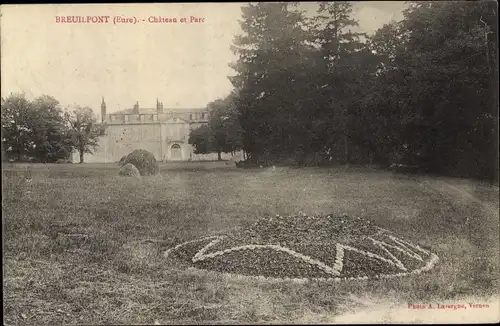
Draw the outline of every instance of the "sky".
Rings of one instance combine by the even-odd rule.
[[[214,3],[200,4],[172,3],[161,4],[27,5],[2,5],[0,22],[1,50],[1,94],[3,98],[11,93],[24,93],[31,99],[41,95],[54,96],[64,107],[77,105],[92,107],[97,114],[100,110],[101,96],[105,99],[108,113],[132,107],[138,100],[140,108],[155,108],[157,98],[164,103],[164,108],[203,108],[211,101],[229,94],[232,86],[228,79],[235,72],[227,65],[237,59],[230,49],[234,36],[240,33],[241,3]],[[379,1],[354,2],[354,18],[359,20],[359,30],[370,34],[385,24],[402,18],[403,2]],[[108,23],[62,23],[61,16],[109,16]],[[150,17],[176,18],[178,22],[162,23],[149,23]],[[137,19],[137,23],[113,23],[115,17]],[[315,11],[315,3],[300,3],[307,12]],[[187,18],[188,23],[181,22],[181,18]]]

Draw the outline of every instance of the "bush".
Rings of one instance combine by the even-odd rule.
[[[159,174],[159,167],[157,162],[153,154],[149,151],[142,149],[138,149],[140,150],[135,150],[126,156],[126,157],[122,163],[123,166],[129,163],[133,165],[138,169],[141,176],[150,175],[155,175]]]
[[[133,164],[129,163],[128,163],[123,166],[120,169],[118,173],[118,175],[123,176],[128,176],[139,177],[141,176],[139,171]]]
[[[71,163],[71,161],[67,159],[59,158],[61,159],[57,159],[56,163],[59,164],[64,164]]]
[[[126,158],[127,158],[127,155],[124,155],[119,161],[119,166],[123,166]]]

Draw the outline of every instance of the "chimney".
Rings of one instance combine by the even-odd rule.
[[[163,113],[163,104],[160,102],[159,101],[157,97],[156,101],[156,105],[157,113]]]
[[[158,98],[157,100],[157,113],[163,113],[163,102],[158,101]]]
[[[103,124],[106,120],[106,104],[103,97],[102,96],[101,109],[101,118]]]

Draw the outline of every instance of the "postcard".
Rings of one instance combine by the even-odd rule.
[[[331,2],[279,2],[1,5],[1,60],[2,189],[4,325],[83,324],[283,324],[498,323],[500,311],[498,109],[498,3],[491,1],[467,2],[339,1]]]

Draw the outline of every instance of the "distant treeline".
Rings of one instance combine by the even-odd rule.
[[[385,25],[370,36],[352,31],[358,23],[353,19],[351,2],[320,2],[316,17],[306,18],[293,3],[253,3],[242,7],[242,34],[235,38],[232,49],[240,57],[232,66],[238,73],[230,78],[234,86],[234,92],[224,100],[230,103],[238,124],[238,142],[249,155],[249,160],[258,164],[273,164],[286,163],[302,165],[323,164],[328,162],[385,164],[396,163],[420,166],[425,172],[498,180],[498,56],[497,3],[493,1],[433,2],[410,2],[402,20]]]

